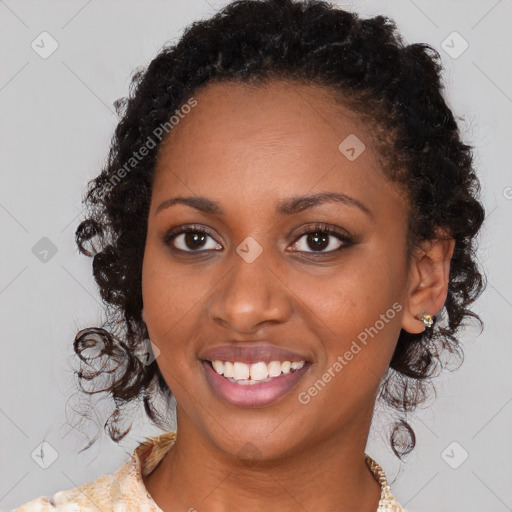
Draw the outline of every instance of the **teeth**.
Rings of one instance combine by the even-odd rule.
[[[218,374],[223,375],[224,373],[224,364],[220,361],[216,360],[211,362],[215,370]]]
[[[267,365],[263,362],[259,362],[257,363],[251,364],[250,369],[250,379],[256,381],[260,381],[266,379],[268,376],[268,372]]]
[[[233,378],[236,380],[245,380],[249,379],[249,371],[250,373],[249,365],[239,362],[234,362],[233,367],[234,365],[234,373]]]
[[[272,377],[277,377],[282,374],[286,374],[300,369],[305,365],[305,361],[296,362],[284,361],[272,361],[268,364],[264,362],[257,362],[252,364],[248,364],[240,362],[235,362],[215,360],[211,362],[215,371],[229,380],[241,384],[254,384],[262,381],[266,382],[270,381]]]
[[[281,363],[278,361],[273,361],[268,364],[268,375],[271,377],[276,377],[280,375],[281,373]]]
[[[234,367],[233,363],[229,362],[225,362],[224,365],[224,371],[223,375],[227,378],[233,378],[234,376]]]

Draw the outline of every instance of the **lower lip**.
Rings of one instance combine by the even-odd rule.
[[[274,378],[269,382],[263,382],[255,384],[246,385],[238,384],[231,382],[221,375],[216,372],[208,361],[202,361],[208,383],[216,394],[230,404],[243,407],[261,407],[269,405],[278,401],[293,389],[309,368],[311,364],[307,363],[300,369]]]

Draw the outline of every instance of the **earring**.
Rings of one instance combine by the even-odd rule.
[[[434,317],[431,315],[424,312],[423,313],[420,317],[417,318],[423,322],[426,328],[429,328],[433,326],[435,317]]]

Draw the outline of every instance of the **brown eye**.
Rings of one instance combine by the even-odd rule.
[[[351,237],[347,234],[339,231],[335,228],[323,225],[317,225],[312,228],[305,230],[299,237],[293,246],[298,252],[325,254],[333,253],[351,245]]]
[[[186,252],[201,252],[209,250],[219,250],[223,247],[215,241],[210,233],[203,228],[189,227],[172,230],[164,237],[164,243],[179,251]]]

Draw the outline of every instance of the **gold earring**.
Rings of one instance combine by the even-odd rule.
[[[417,318],[420,320],[424,323],[425,327],[428,328],[432,327],[434,323],[434,317],[431,315],[424,312],[423,313],[423,314]]]

